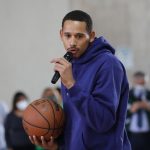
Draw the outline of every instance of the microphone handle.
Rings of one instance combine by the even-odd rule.
[[[60,77],[60,75],[58,71],[55,71],[55,75],[53,77],[51,81],[52,84],[55,84],[58,80]]]

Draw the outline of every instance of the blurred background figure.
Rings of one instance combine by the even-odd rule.
[[[41,95],[42,98],[47,98],[52,100],[56,102],[62,106],[62,101],[61,92],[59,91],[61,91],[59,87],[55,88],[48,87],[44,89],[42,93],[42,97]]]
[[[129,136],[129,137],[132,147],[133,150],[150,150],[150,91],[146,88],[146,84],[145,75],[143,72],[139,71],[140,72],[136,72],[133,76],[133,86],[130,91],[129,94],[129,100],[127,118],[127,128]]]
[[[4,133],[5,133],[4,130],[4,121],[6,116],[8,112],[8,108],[6,104],[2,101],[0,103],[0,150],[6,150],[6,145]]]
[[[34,150],[35,148],[35,146],[30,142],[28,137],[23,128],[22,124],[22,120],[23,112],[28,105],[28,103],[27,96],[22,92],[18,92],[14,95],[13,100],[12,107],[12,111],[6,116],[5,125],[5,135],[7,146],[9,150]]]
[[[44,89],[42,93],[42,97],[41,95],[42,98],[47,98],[55,100],[55,95],[54,97],[53,89],[49,87],[48,87]]]

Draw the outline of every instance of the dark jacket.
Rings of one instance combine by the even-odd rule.
[[[129,92],[129,100],[128,105],[130,105],[131,106],[135,101],[136,103],[137,99],[134,95],[134,89],[132,88]],[[128,110],[127,113],[127,119],[126,126],[128,132],[129,130],[130,125],[131,121],[131,118],[133,114]],[[150,103],[150,91],[148,90],[146,90],[146,98]],[[146,110],[144,111],[146,112],[149,123],[150,126],[150,112]]]
[[[7,145],[8,148],[12,148],[25,147],[23,148],[28,147],[30,147],[34,149],[34,146],[30,141],[27,134],[25,132],[23,128],[22,122],[22,118],[17,116],[12,112],[10,112],[7,116],[5,122],[5,137]]]

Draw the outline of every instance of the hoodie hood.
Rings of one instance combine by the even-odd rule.
[[[108,52],[108,51],[112,53],[113,54],[115,54],[115,49],[108,43],[106,39],[103,38],[105,37],[100,36],[102,37],[96,38],[95,39],[95,40],[90,44],[85,52],[81,57],[76,59],[74,58],[72,62],[73,63],[84,63],[89,62],[92,58],[97,56],[101,54],[101,53]]]

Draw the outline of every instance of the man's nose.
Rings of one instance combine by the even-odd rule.
[[[70,41],[70,46],[73,47],[77,45],[77,44],[76,40],[73,36]]]

